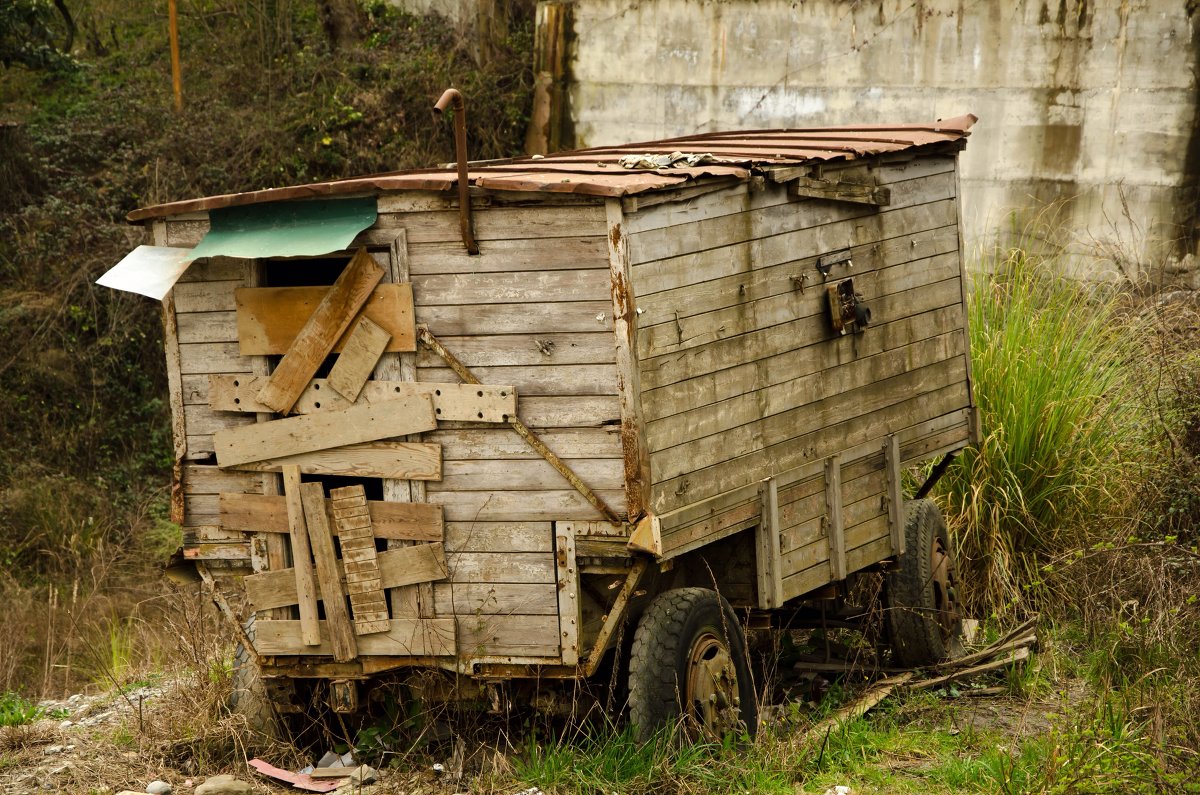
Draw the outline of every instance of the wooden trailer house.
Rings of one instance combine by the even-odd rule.
[[[623,653],[628,659],[634,719],[651,725],[671,717],[670,703],[712,725],[730,714],[754,722],[743,638],[724,625],[832,597],[853,573],[912,560],[907,597],[942,622],[918,613],[906,633],[955,629],[949,549],[926,502],[904,503],[901,469],[952,454],[974,440],[956,164],[973,116],[926,124],[728,132],[181,201],[134,211],[151,239],[100,280],[162,299],[176,462],[172,518],[185,529],[185,550],[238,627],[253,617],[243,641],[282,710],[294,690],[315,687],[348,712],[375,678],[441,669],[465,684],[584,678]],[[936,633],[907,656],[938,651]]]

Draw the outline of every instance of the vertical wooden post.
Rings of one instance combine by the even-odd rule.
[[[169,22],[169,31],[172,67],[172,79],[175,110],[182,111],[181,74],[177,15],[177,0],[168,0]]]
[[[357,657],[357,646],[343,588],[341,573],[333,543],[332,532],[326,507],[324,487],[321,483],[305,483],[300,486],[300,494],[325,611],[327,628],[331,639],[334,660],[338,662],[347,662]]]
[[[779,607],[783,601],[781,570],[781,546],[779,520],[778,484],[774,478],[767,478],[760,485],[760,520],[757,530],[757,550],[758,596],[759,606],[763,608]]]
[[[282,469],[282,474],[289,526],[289,533],[297,590],[302,642],[310,647],[320,645],[320,638],[316,594],[307,524],[300,495],[301,475],[299,466],[284,465]]]
[[[555,545],[556,563],[556,577],[558,593],[558,605],[562,661],[563,665],[576,665],[579,661],[579,623],[581,614],[578,593],[578,575],[576,562],[575,539],[574,533],[569,530],[565,532],[557,532]]]
[[[905,533],[905,513],[901,477],[901,457],[898,436],[890,433],[887,438],[884,449],[886,467],[889,527],[893,555],[904,555],[906,542]]]
[[[826,459],[825,466],[826,529],[828,544],[831,579],[835,581],[843,580],[847,576],[846,565],[845,530],[844,526],[841,475],[841,454],[836,454]]]
[[[526,136],[526,154],[547,154],[561,150],[564,146],[565,89],[567,33],[570,21],[570,4],[565,2],[539,2],[536,10],[533,98],[529,125]]]

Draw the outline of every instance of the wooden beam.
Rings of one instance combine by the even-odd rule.
[[[769,478],[761,483],[760,488],[761,517],[757,527],[758,593],[759,605],[763,608],[779,607],[783,602],[780,541],[781,530],[780,525],[778,484],[775,478]]]
[[[240,288],[234,291],[239,350],[242,355],[280,355],[286,352],[308,319],[331,289],[327,286],[303,286],[299,287],[270,287]],[[408,283],[378,284],[370,294],[360,314],[377,324],[391,335],[386,351],[391,352],[410,352],[415,350],[415,336],[412,285]],[[349,337],[348,331],[334,343],[333,352],[341,352]]]
[[[829,549],[830,576],[833,581],[843,580],[847,576],[845,531],[842,510],[841,457],[838,453],[826,459],[825,470],[826,531]]]
[[[367,504],[376,538],[422,542],[442,542],[445,532],[441,506],[436,504],[381,501],[368,501]],[[234,493],[221,493],[219,497],[219,519],[222,529],[258,533],[289,533],[289,512],[284,497]]]
[[[382,584],[376,551],[374,533],[363,486],[359,485],[330,490],[330,504],[340,543],[345,577],[349,594],[356,634],[367,635],[388,630],[388,608]]]
[[[312,550],[314,555],[327,620],[326,624],[331,638],[333,658],[338,662],[346,662],[357,657],[357,648],[343,593],[341,573],[334,549],[328,518],[323,484],[318,483],[306,483],[301,485],[300,492]],[[294,587],[294,574],[289,580]]]
[[[579,578],[576,560],[575,537],[573,533],[567,532],[556,535],[556,581],[558,596],[558,611],[562,661],[564,665],[578,665],[580,654],[579,644],[581,613],[579,594]]]
[[[281,499],[286,503],[287,524],[289,532],[300,618],[301,638],[305,645],[316,646],[320,643],[316,592],[308,530],[300,494],[301,473],[298,467],[288,466],[283,469],[283,484],[285,494],[283,498],[252,495],[239,496],[256,496],[260,499],[275,500]]]
[[[432,430],[437,427],[436,415],[430,399],[416,396],[383,403],[355,405],[345,409],[322,412],[222,430],[214,434],[213,441],[219,467],[223,468],[255,461],[264,461]]]
[[[889,526],[893,554],[900,555],[905,554],[906,540],[905,528],[906,516],[902,486],[901,457],[898,434],[888,434],[884,447],[886,472]]]
[[[257,397],[258,401],[283,414],[288,413],[313,376],[324,361],[383,276],[384,271],[363,248],[354,256],[293,340],[284,356]]]
[[[371,373],[390,340],[390,333],[366,317],[360,317],[354,326],[345,347],[339,356],[329,374],[328,383],[331,388],[348,401],[352,403],[356,401]]]
[[[438,543],[430,543],[392,549],[377,553],[377,558],[381,582],[384,589],[393,588],[444,579],[448,573],[443,546]],[[289,568],[279,571],[264,572],[246,577],[244,581],[248,600],[259,610],[296,604],[297,600],[293,574]],[[339,583],[345,583],[345,576],[342,561],[334,561]]]
[[[788,194],[790,198],[812,198],[878,206],[888,206],[891,202],[891,188],[831,180],[815,179],[809,177],[799,176],[788,182]]]
[[[388,631],[363,637],[357,641],[362,654],[372,656],[453,656],[456,651],[456,620],[452,618],[432,619],[391,619]],[[328,620],[320,623],[322,642],[317,648],[305,647],[300,643],[298,621],[260,621],[256,628],[256,644],[260,654],[269,655],[326,655],[333,652],[333,634]]]
[[[392,478],[416,481],[438,480],[442,478],[441,446],[437,444],[408,442],[384,441],[350,445],[285,457],[235,465],[230,469],[265,472],[280,471],[283,465],[297,465],[304,474],[346,476],[372,478]]]
[[[359,401],[373,403],[416,396],[428,396],[433,402],[438,420],[445,421],[486,422],[505,422],[517,413],[517,394],[514,386],[426,382],[417,383],[400,380],[369,380],[364,384]],[[266,382],[265,378],[256,376],[212,375],[209,379],[208,402],[211,409],[222,411],[257,412],[270,410],[254,398]],[[293,415],[349,407],[352,403],[331,389],[328,379],[317,378],[311,381],[292,408]]]

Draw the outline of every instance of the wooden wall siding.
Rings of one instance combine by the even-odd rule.
[[[463,252],[455,213],[410,212],[381,214],[379,228],[402,227],[408,230],[410,268],[417,319],[486,384],[512,384],[518,393],[518,415],[593,489],[618,510],[624,505],[621,448],[615,423],[620,418],[604,206],[600,203],[529,208],[483,207],[474,216],[482,254],[470,257]],[[443,478],[426,484],[426,500],[443,505],[447,523],[530,522],[599,518],[595,509],[510,429],[441,422],[438,431],[424,434],[422,440],[443,445]],[[416,356],[418,382],[458,382],[457,376],[432,352],[422,347]],[[537,552],[550,567],[538,588],[554,581],[550,548]]]
[[[234,290],[250,284],[252,264],[247,260],[224,258],[199,261],[190,266],[173,289],[179,345],[184,428],[187,436],[187,459],[203,459],[213,454],[212,434],[217,431],[254,423],[255,416],[215,412],[206,405],[208,374],[250,374],[253,362],[238,352],[236,319],[233,302]],[[169,240],[173,224],[194,224],[189,221],[167,223]],[[185,513],[185,523],[193,523],[190,507]]]
[[[882,209],[825,201],[788,202],[785,187],[770,185],[763,192],[735,189],[713,193],[688,202],[654,207],[630,218],[633,279],[641,312],[638,350],[653,477],[652,508],[662,514],[968,406],[967,369],[953,158],[935,158],[875,169],[876,180],[892,188],[893,204]],[[829,283],[851,276],[874,316],[866,333],[837,338],[829,326],[823,280],[815,267],[818,256],[849,248],[854,266],[835,265]],[[696,527],[670,543],[683,547],[721,529]]]

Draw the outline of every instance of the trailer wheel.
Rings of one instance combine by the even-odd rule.
[[[232,688],[228,701],[230,711],[244,717],[250,730],[269,739],[276,739],[279,735],[279,725],[276,713],[268,696],[259,667],[251,651],[240,641],[235,648],[232,669]],[[253,642],[256,628],[254,614],[245,623],[246,636]]]
[[[898,567],[888,573],[885,583],[887,628],[895,663],[907,667],[918,667],[945,660],[961,650],[961,617],[959,613],[957,571],[946,525],[937,504],[927,498],[908,502],[905,528],[906,552],[898,558]]]
[[[757,707],[743,633],[733,609],[725,599],[713,590],[695,587],[672,590],[659,595],[645,611],[637,628],[630,657],[629,692],[630,716],[640,740],[646,741],[661,727],[682,720],[687,731],[713,739],[745,731],[753,737],[757,727]]]

